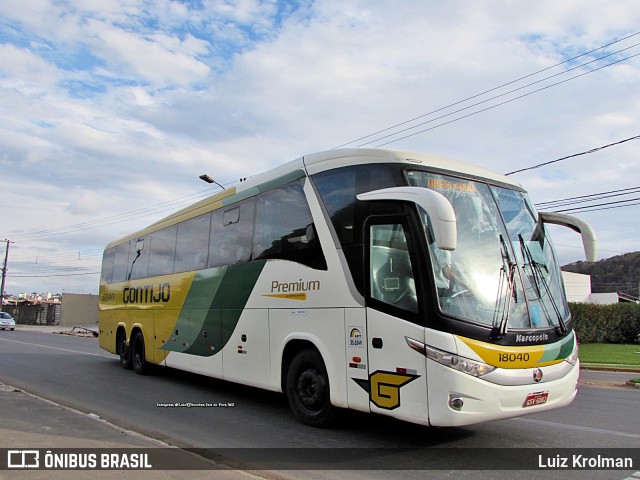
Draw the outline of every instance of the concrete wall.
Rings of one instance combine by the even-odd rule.
[[[6,305],[2,306],[2,311],[9,313],[13,316],[17,324],[32,325],[55,325],[59,324],[60,313],[61,305],[57,304],[48,304],[30,304]]]
[[[586,300],[586,303],[600,304],[602,305],[615,304],[619,303],[619,298],[618,293],[615,292],[611,293],[591,293]]]
[[[75,294],[63,293],[61,301],[62,305],[60,320],[60,325],[67,326],[74,326],[95,325],[98,321],[98,295]]]
[[[586,302],[591,292],[591,277],[587,275],[570,272],[561,271],[568,303],[569,302]]]

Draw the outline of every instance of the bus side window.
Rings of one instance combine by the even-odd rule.
[[[418,308],[414,277],[404,229],[401,224],[387,224],[383,225],[370,225],[370,289],[372,298],[394,306],[414,313],[418,313]]]
[[[316,269],[326,269],[326,262],[313,225],[313,220],[300,182],[296,181],[258,196],[256,203],[256,219],[253,252],[253,259],[279,259],[288,260],[303,264]]]
[[[113,274],[112,281],[115,283],[127,280],[130,266],[129,258],[130,242],[125,242],[115,247],[115,252],[113,268]]]
[[[149,252],[149,238],[146,243],[144,238],[138,238],[137,240],[133,240],[132,243],[130,255],[130,279],[136,279],[145,278],[148,276]]]
[[[107,283],[112,283],[113,275],[114,262],[115,252],[115,248],[113,247],[108,249],[104,252],[102,264],[102,279]]]
[[[246,262],[251,259],[251,247],[253,232],[254,199],[250,199],[232,207],[214,211],[212,215],[208,268]]]
[[[175,251],[176,241],[177,225],[172,226],[158,231],[151,234],[150,256],[149,261],[148,273],[149,277],[172,274],[174,270]]]
[[[202,269],[206,267],[208,254],[211,214],[204,214],[178,224],[175,266],[175,273]]]

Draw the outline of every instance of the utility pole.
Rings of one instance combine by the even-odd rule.
[[[2,269],[2,277],[0,287],[0,307],[2,303],[1,299],[4,299],[5,284],[9,251],[10,244],[15,242],[10,241],[6,239],[2,241],[6,243],[6,250],[4,262],[4,265]]]

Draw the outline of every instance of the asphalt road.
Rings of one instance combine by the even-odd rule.
[[[334,428],[327,430],[305,427],[294,420],[283,395],[159,367],[151,376],[140,376],[120,368],[118,358],[99,349],[96,339],[17,330],[13,332],[0,331],[0,381],[81,411],[95,414],[113,423],[174,445],[189,448],[328,448],[327,452],[363,449],[384,449],[409,456],[418,449],[436,447],[459,450],[462,457],[469,448],[635,448],[640,447],[640,389],[616,387],[584,386],[571,406],[559,410],[491,423],[461,428],[426,428],[383,417],[345,411]],[[520,471],[508,471],[509,478],[602,478],[625,479],[640,471],[639,465],[632,471],[537,471],[533,474]],[[495,478],[496,472],[463,470],[449,473],[441,471],[431,478]],[[349,478],[390,478],[389,471],[350,472]],[[430,475],[398,470],[393,470],[393,478],[425,478]],[[341,474],[319,471],[304,474],[305,478],[341,478]],[[601,385],[604,377],[618,381],[618,376],[584,373],[583,378],[594,378],[593,385]],[[210,407],[170,408],[160,405],[170,403],[210,404]],[[288,471],[277,476],[300,479],[300,472]],[[620,384],[628,374],[619,377]]]

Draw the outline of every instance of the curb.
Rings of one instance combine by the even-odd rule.
[[[608,371],[625,373],[629,373],[640,372],[640,367],[635,367],[619,366],[614,364],[610,365],[592,364],[581,364],[580,368],[581,370],[604,371]]]

